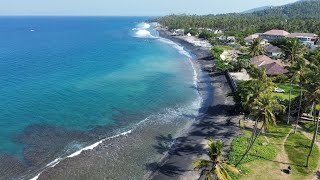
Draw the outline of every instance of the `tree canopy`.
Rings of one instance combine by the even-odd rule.
[[[223,30],[228,35],[234,35],[240,37],[244,37],[250,34],[258,32],[264,32],[271,29],[282,29],[291,32],[303,32],[320,34],[320,0],[313,0],[311,1],[301,1],[283,6],[275,7],[249,13],[234,13],[214,15],[174,15],[170,15],[153,20],[156,21],[163,25],[167,26],[171,29],[182,28],[186,29],[193,28],[206,28]]]

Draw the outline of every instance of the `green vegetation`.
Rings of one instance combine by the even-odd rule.
[[[280,124],[277,126],[269,129],[265,134],[266,138],[262,136],[258,138],[256,143],[254,144],[247,157],[246,156],[239,166],[239,169],[243,172],[239,175],[233,174],[233,178],[236,179],[240,178],[247,179],[256,179],[259,175],[258,171],[262,173],[268,170],[268,174],[275,179],[274,175],[279,171],[279,163],[273,162],[279,152],[281,148],[280,145],[285,137],[289,132],[291,128],[289,125]],[[230,163],[236,163],[240,158],[246,149],[248,144],[247,143],[250,138],[251,132],[247,130],[243,130],[243,135],[238,137],[232,142],[230,151],[228,157]],[[272,172],[276,172],[273,175]]]
[[[289,32],[307,32],[320,34],[320,1],[299,1],[299,2],[279,7],[276,7],[260,11],[249,13],[236,13],[217,15],[206,15],[202,16],[194,15],[171,15],[155,19],[158,22],[172,29],[185,28],[183,29],[194,28],[204,28],[219,29],[224,31],[226,35],[233,35],[239,37],[243,37],[258,32],[264,32],[271,29],[283,29]]]
[[[285,93],[278,93],[274,92],[273,95],[276,96],[277,96],[283,99],[284,100],[289,100],[290,84],[291,83],[275,83],[277,87],[281,88],[281,89],[285,90]],[[298,85],[294,84],[292,86],[292,90],[291,99],[293,99],[299,96],[300,93],[300,89]]]
[[[313,122],[301,122],[300,125],[303,129],[305,131],[309,133],[313,133],[315,128],[315,123]],[[317,138],[319,141],[320,137],[320,132],[318,132],[317,134]]]
[[[312,154],[310,160],[310,165],[308,169],[306,166],[306,158],[309,152],[310,148],[310,140],[301,133],[297,133],[295,134],[290,134],[285,145],[285,149],[287,153],[294,173],[302,178],[312,173],[317,167],[317,166],[319,159],[319,152],[318,147],[315,147],[315,149]]]
[[[263,51],[265,51],[263,46],[261,44],[262,39],[261,38],[258,38],[254,39],[252,43],[249,47],[249,52],[250,50],[249,55],[251,55],[253,57],[257,56],[262,55],[266,52]]]
[[[215,37],[217,36],[213,33],[208,31],[203,31],[199,34],[199,38],[203,38],[204,39],[209,40],[214,37]]]
[[[224,147],[224,143],[220,140],[216,141],[213,140],[215,139],[210,139],[208,143],[208,155],[210,159],[210,160],[205,159],[201,159],[193,162],[193,165],[196,169],[201,170],[207,170],[206,177],[206,179],[211,180],[209,179],[227,180],[231,180],[231,178],[228,172],[232,172],[236,174],[240,173],[239,172],[236,168],[225,161],[222,157],[222,148]]]
[[[189,33],[193,36],[197,36],[199,34],[199,30],[196,28],[191,28],[187,30],[186,33]]]
[[[256,142],[253,146],[249,154],[245,157],[241,163],[242,164],[243,164],[260,159],[265,159],[272,160],[276,157],[278,150],[274,145],[270,144],[267,143],[265,138],[261,136],[256,140]],[[251,135],[251,132],[247,130],[243,130],[243,135],[238,137],[232,142],[231,147],[229,154],[228,159],[230,163],[235,164],[238,162],[245,151],[248,145],[248,141]]]
[[[264,54],[264,49],[261,45],[261,39],[255,39],[249,46],[243,47],[239,44],[231,46],[222,46],[217,34],[214,30],[223,30],[226,37],[232,35],[242,38],[250,34],[266,31],[272,29],[282,29],[292,32],[308,32],[320,34],[320,1],[299,1],[299,2],[284,6],[246,14],[234,14],[199,16],[193,15],[170,15],[156,20],[162,24],[172,29],[181,28],[202,28],[199,37],[209,40],[214,46],[212,52],[216,70],[221,72],[228,71],[239,71],[245,67],[252,80],[238,82],[236,91],[231,94],[243,113],[252,119],[250,127],[253,131],[243,130],[243,135],[232,141],[231,150],[228,155],[229,161],[244,172],[240,175],[229,172],[232,178],[255,179],[266,172],[270,174],[267,179],[281,178],[281,170],[288,168],[275,161],[281,156],[288,160],[293,171],[288,177],[295,179],[302,179],[311,174],[317,166],[319,158],[319,147],[315,146],[318,134],[319,121],[317,117],[320,105],[320,48],[310,51],[296,38],[284,38],[271,42],[283,50],[283,61],[287,63],[288,74],[272,77],[268,77],[264,71],[249,63],[249,58]],[[297,130],[301,113],[312,111],[314,115],[315,122],[301,124],[304,130],[309,133],[307,138]],[[231,47],[229,51],[233,59],[223,60],[220,55]],[[284,89],[285,93],[273,93],[275,86]],[[199,161],[196,165],[202,170],[208,164]],[[279,122],[285,118],[288,124],[275,126]],[[235,59],[233,55],[239,51],[243,54]],[[292,128],[291,122],[295,123],[293,134],[288,134]],[[210,27],[211,30],[202,30]],[[285,142],[287,134],[289,138]],[[244,44],[237,39],[242,45]]]

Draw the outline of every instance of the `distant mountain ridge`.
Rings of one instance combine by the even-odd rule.
[[[259,10],[252,12],[253,15],[262,16],[270,15],[274,15],[285,16],[289,18],[320,18],[320,0],[299,0],[299,1],[285,5],[281,6],[275,6],[271,8]]]
[[[243,13],[252,13],[258,11],[269,9],[274,7],[276,6],[262,6],[264,7],[259,7],[247,10],[242,12]]]

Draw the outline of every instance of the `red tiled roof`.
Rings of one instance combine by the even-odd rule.
[[[288,73],[288,70],[284,68],[284,67],[280,65],[276,62],[273,62],[273,63],[260,66],[260,67],[265,69],[266,70],[266,74],[269,75],[279,75]]]
[[[317,34],[309,33],[292,33],[287,36],[288,37],[310,37],[315,38],[319,36]]]
[[[282,30],[273,29],[268,31],[262,34],[267,35],[273,35],[284,36],[288,36],[290,33],[286,31]]]
[[[286,65],[282,63],[282,62],[278,60],[274,60],[264,55],[259,55],[261,56],[257,56],[251,59],[251,62],[256,65],[260,68],[262,68],[266,69],[266,74],[269,75],[276,75],[288,73],[288,72],[285,68]]]

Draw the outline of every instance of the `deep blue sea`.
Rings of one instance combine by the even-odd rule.
[[[177,125],[169,131],[174,132],[189,120],[179,120],[174,117],[183,114],[194,113],[199,105],[199,96],[194,84],[195,76],[189,54],[181,47],[169,41],[157,37],[157,33],[149,24],[143,23],[148,17],[0,17],[0,168],[0,172],[8,177],[24,175],[28,172],[38,172],[39,167],[43,167],[50,162],[57,158],[61,159],[100,140],[127,132],[132,132],[140,124],[151,119],[161,124],[172,123]],[[11,172],[10,168],[2,169],[13,163],[15,171]],[[111,147],[103,151],[113,151]]]

